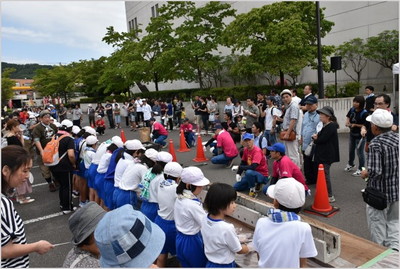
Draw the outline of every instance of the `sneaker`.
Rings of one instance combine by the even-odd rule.
[[[352,173],[352,176],[360,177],[361,175],[361,170],[359,169],[357,169],[356,172]]]
[[[55,183],[51,182],[50,184],[49,182],[49,191],[51,192],[55,192],[57,189]]]
[[[226,166],[226,168],[231,168],[233,165],[233,159],[229,161],[228,162]]]
[[[166,143],[163,147],[162,145],[162,149],[168,148],[167,147],[168,145]]]
[[[334,196],[330,196],[329,198],[329,202],[332,203],[336,201]]]
[[[72,210],[64,210],[61,212],[65,215],[69,214],[77,210],[77,207],[73,207]]]
[[[72,197],[74,198],[78,198],[80,194],[77,190],[73,190],[72,193]]]
[[[86,202],[81,202],[79,203],[79,207],[82,207],[86,205],[89,201],[84,201]]]
[[[354,169],[355,165],[350,165],[348,163],[344,169],[344,171],[351,171],[352,169],[353,167]]]
[[[361,189],[361,193],[364,193],[365,191],[365,189]]]
[[[255,192],[259,192],[261,189],[262,184],[261,183],[257,183],[255,187]]]

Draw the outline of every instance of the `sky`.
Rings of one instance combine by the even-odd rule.
[[[97,59],[102,56],[109,56],[114,49],[102,41],[108,26],[113,26],[117,32],[127,31],[124,1],[25,1],[1,1],[1,62],[22,64],[33,63],[54,65],[70,63],[85,59]]]

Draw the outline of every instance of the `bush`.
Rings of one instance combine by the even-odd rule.
[[[85,98],[81,98],[80,100],[80,103],[97,103],[102,101],[102,98],[96,97],[89,97]]]
[[[113,96],[107,96],[104,98],[104,102],[109,101],[109,102],[113,102],[114,98],[118,103],[122,103],[126,101],[129,101],[129,97],[127,97],[123,95],[115,95]]]
[[[344,96],[342,97],[352,97],[358,95],[359,95],[359,91],[362,85],[358,82],[349,82],[344,85]]]

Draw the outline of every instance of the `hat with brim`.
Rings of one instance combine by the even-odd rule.
[[[392,127],[393,123],[393,115],[388,111],[384,109],[376,109],[373,113],[366,118],[366,120],[370,122],[379,127],[384,128],[388,128]]]
[[[99,223],[94,233],[96,244],[100,252],[100,263],[101,267],[106,268],[124,267],[131,268],[148,268],[157,258],[161,252],[165,242],[165,234],[160,227],[148,219],[142,212],[133,209],[132,205],[127,204],[111,211],[107,213]]]
[[[305,190],[304,185],[299,182],[293,178],[280,178],[275,185],[270,185],[267,190],[267,195],[273,199],[277,200],[279,204],[283,205],[287,208],[294,209],[299,208],[303,206],[305,202]]]
[[[285,145],[281,143],[276,143],[271,146],[270,146],[266,148],[270,151],[273,151],[283,153],[285,153]]]
[[[306,99],[304,103],[307,104],[314,104],[318,103],[318,99],[314,96],[312,95],[310,96]]]
[[[50,111],[48,110],[42,110],[39,115],[40,119],[41,118],[47,115],[50,115]]]
[[[334,112],[333,110],[330,106],[326,106],[322,108],[317,110],[318,115],[319,114],[321,113],[330,117],[334,116]]]
[[[210,180],[206,178],[200,168],[192,166],[190,166],[183,169],[181,175],[181,179],[184,183],[189,184],[196,186],[205,186],[210,184]]]
[[[290,94],[288,95],[292,96],[292,92],[288,89],[284,89],[280,94],[280,96],[283,96],[285,94]]]

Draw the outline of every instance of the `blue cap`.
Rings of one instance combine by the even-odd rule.
[[[245,133],[242,138],[244,140],[249,139],[253,140],[254,139],[254,135],[249,133]]]
[[[269,147],[266,148],[270,151],[274,151],[282,153],[285,153],[285,148],[284,144],[280,143],[275,143],[275,144]]]
[[[306,99],[304,103],[307,104],[314,104],[318,103],[318,101],[316,97],[312,95],[310,96]]]

